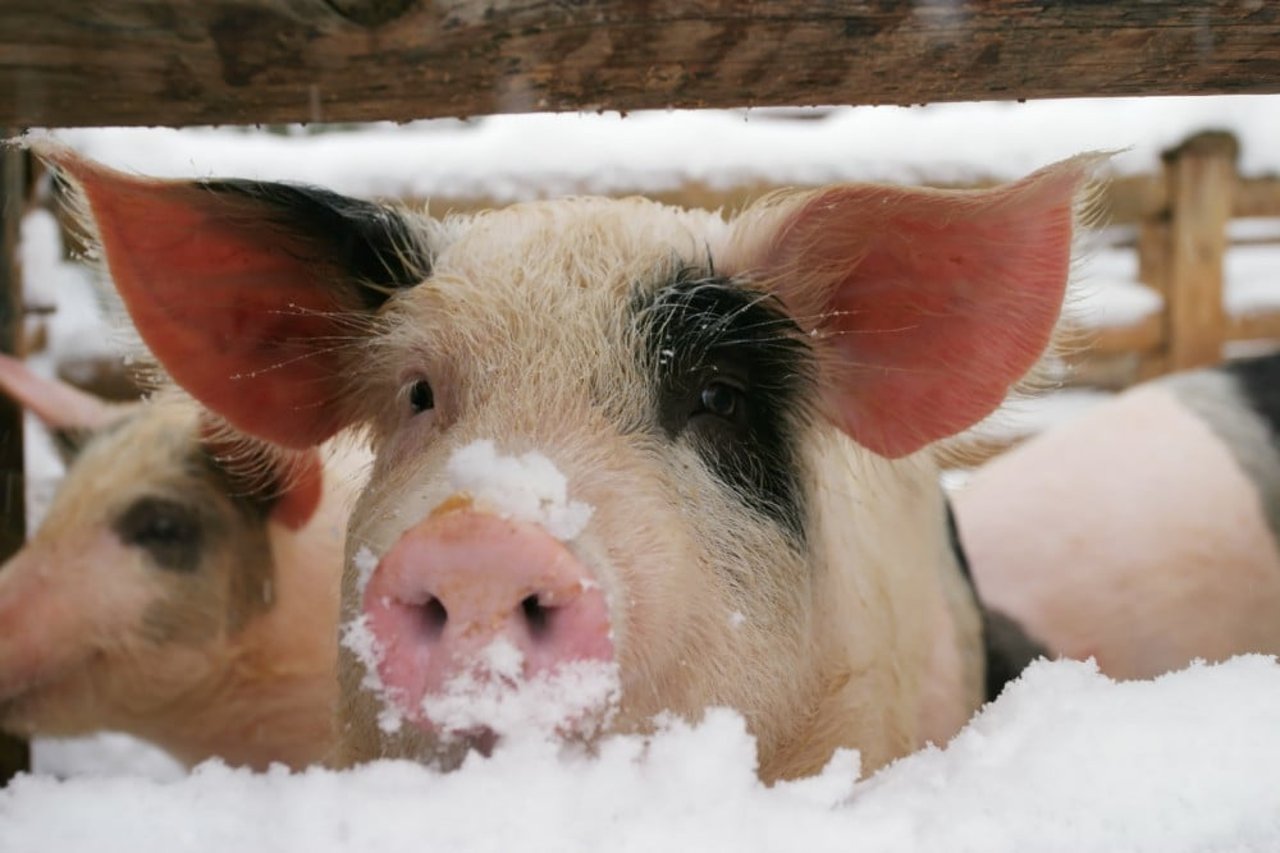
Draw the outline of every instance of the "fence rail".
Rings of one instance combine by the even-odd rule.
[[[151,125],[388,120],[534,111],[841,104],[907,104],[963,100],[1280,91],[1275,45],[1280,43],[1280,8],[1266,0],[1111,0],[1107,2],[1046,3],[1042,0],[755,0],[560,0],[423,2],[419,0],[101,0],[91,3],[7,0],[0,7],[0,124],[27,126]]]

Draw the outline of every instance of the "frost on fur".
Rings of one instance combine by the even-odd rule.
[[[381,706],[377,720],[380,730],[388,734],[393,734],[401,730],[404,720],[390,688],[383,684],[378,667],[382,657],[382,650],[369,625],[369,617],[366,612],[343,624],[340,639],[340,644],[359,660],[365,671],[361,686],[379,699]]]
[[[526,679],[522,674],[524,661],[522,652],[506,638],[498,638],[479,653],[473,666],[449,680],[440,693],[427,695],[422,702],[423,714],[447,732],[465,732],[483,728],[505,737],[553,735],[568,723],[577,733],[591,734],[605,724],[621,693],[617,663],[591,660],[573,661]]]

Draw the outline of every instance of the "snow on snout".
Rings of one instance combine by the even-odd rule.
[[[605,725],[621,694],[617,663],[612,661],[587,660],[571,661],[527,678],[523,675],[524,659],[519,649],[506,638],[498,638],[478,654],[474,666],[447,681],[442,692],[427,695],[422,702],[422,712],[445,732],[463,733],[485,728],[504,738],[532,736],[541,737],[571,732],[590,735]]]
[[[381,704],[378,720],[379,728],[389,735],[399,731],[403,724],[403,716],[399,709],[399,704],[391,694],[390,688],[383,684],[378,667],[382,657],[382,650],[370,626],[368,613],[362,613],[341,625],[340,644],[355,655],[364,668],[362,687],[380,698]],[[357,573],[356,584],[361,599],[378,562],[377,558],[369,548],[361,547],[354,556],[353,563]]]
[[[492,440],[478,440],[455,451],[446,466],[446,473],[454,491],[464,492],[507,518],[538,524],[559,541],[572,541],[584,530],[594,511],[587,503],[568,500],[567,479],[550,459],[536,451],[514,456],[500,454]]]

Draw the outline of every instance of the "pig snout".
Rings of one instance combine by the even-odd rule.
[[[614,655],[607,601],[588,568],[562,544],[539,526],[469,509],[433,514],[405,532],[377,564],[366,587],[362,606],[378,650],[378,674],[389,696],[411,722],[430,731],[440,724],[424,711],[424,704],[447,691],[452,678],[479,670],[482,677],[503,679],[513,686],[579,661],[612,663]],[[504,645],[520,653],[513,667],[496,666],[487,657],[492,649]]]

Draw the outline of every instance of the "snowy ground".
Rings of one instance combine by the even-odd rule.
[[[543,741],[518,742],[446,776],[404,762],[381,762],[352,771],[254,774],[209,762],[181,782],[155,782],[128,776],[73,779],[22,777],[0,793],[0,849],[136,853],[199,851],[479,851],[726,851],[1025,851],[1264,851],[1280,847],[1280,664],[1271,658],[1250,657],[1173,674],[1152,682],[1112,683],[1084,663],[1035,664],[945,749],[926,749],[855,785],[857,758],[841,753],[819,777],[764,789],[754,776],[754,746],[736,714],[715,710],[698,727],[674,726],[646,743],[635,737],[608,740],[595,758],[563,754]]]
[[[696,729],[677,727],[649,743],[614,740],[594,759],[560,756],[538,741],[516,744],[447,777],[404,764],[384,763],[350,773],[252,774],[210,764],[187,776],[166,759],[119,737],[37,746],[36,774],[0,792],[0,853],[38,849],[111,851],[298,850],[722,850],[746,853],[756,850],[1280,850],[1280,663],[1254,657],[1175,674],[1153,683],[1113,684],[1082,663],[1039,663],[944,750],[923,751],[855,786],[856,763],[847,755],[816,780],[764,790],[754,780],[751,745],[736,717],[718,712]],[[818,122],[777,121],[771,112],[648,113],[630,116],[521,116],[380,126],[354,134],[277,135],[229,130],[81,130],[60,134],[75,146],[114,165],[160,175],[227,175],[310,181],[362,195],[478,197],[504,201],[568,192],[667,190],[690,180],[721,187],[761,179],[810,183],[843,179],[950,180],[1015,175],[1085,149],[1123,149],[1112,163],[1118,174],[1155,171],[1160,149],[1206,127],[1228,127],[1241,135],[1244,173],[1280,172],[1280,97],[1079,101],[836,110]],[[60,262],[48,239],[53,222],[38,214],[28,219],[28,300],[60,306],[52,330],[52,356],[58,359],[105,346],[101,315],[82,269]],[[1160,309],[1158,297],[1136,283],[1133,252],[1102,251],[1084,268],[1085,296],[1078,309],[1091,325],[1124,325]],[[1275,246],[1233,251],[1228,263],[1228,306],[1233,312],[1280,304]],[[1071,417],[1106,397],[1081,395],[1019,405],[1002,422],[1029,429]],[[40,440],[29,443],[35,488],[47,488],[58,464]],[[1280,233],[1276,222],[1241,225],[1248,237]]]

